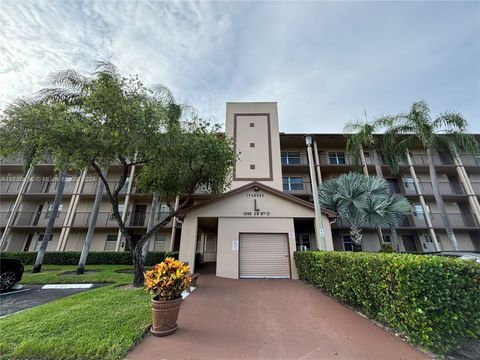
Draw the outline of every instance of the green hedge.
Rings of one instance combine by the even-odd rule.
[[[309,251],[310,252],[295,252],[294,257],[300,279],[320,288],[339,299],[361,309],[366,315],[402,332],[415,344],[439,354],[444,354],[457,347],[468,337],[480,340],[480,265],[473,262],[443,257],[403,254],[354,253]]]
[[[87,265],[97,265],[101,264],[112,265],[132,265],[132,258],[130,252],[89,252],[87,260]],[[46,252],[44,257],[43,264],[60,265],[77,265],[80,258],[80,252]],[[1,252],[0,258],[13,258],[21,260],[26,265],[34,265],[37,252]],[[178,258],[178,252],[174,252],[170,253],[166,252],[149,252],[146,259],[145,265],[150,266],[163,261],[168,256]]]

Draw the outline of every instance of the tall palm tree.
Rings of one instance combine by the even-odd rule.
[[[426,149],[429,172],[435,200],[448,237],[454,249],[459,250],[458,243],[450,222],[440,190],[433,157],[433,152],[440,151],[453,155],[452,150],[457,147],[472,153],[479,153],[479,145],[473,135],[467,133],[468,129],[468,123],[459,112],[444,112],[432,120],[429,107],[423,100],[413,103],[408,112],[380,118],[376,120],[387,127],[383,150],[387,162],[394,171],[398,172],[400,161],[407,158],[408,149],[419,143]]]
[[[322,207],[336,211],[344,221],[348,223],[350,227],[350,235],[353,242],[357,244],[361,244],[363,236],[361,231],[365,228],[389,228],[392,226],[396,226],[401,222],[403,217],[410,212],[410,204],[406,198],[399,194],[390,194],[388,184],[385,179],[374,176],[366,176],[352,172],[323,182],[319,187],[319,200]]]
[[[355,121],[347,123],[344,128],[344,132],[347,138],[346,150],[350,154],[354,167],[358,169],[362,165],[364,175],[370,176],[363,152],[363,149],[368,149],[373,155],[373,160],[376,171],[376,176],[383,177],[380,159],[378,155],[378,151],[381,151],[382,145],[381,137],[374,135],[381,131],[382,125],[379,121],[370,121],[367,120],[363,121]],[[391,236],[394,249],[398,252],[400,251],[400,246],[397,232],[395,226],[390,226],[389,230]],[[379,231],[379,236],[380,242],[383,242],[383,235],[380,229]]]

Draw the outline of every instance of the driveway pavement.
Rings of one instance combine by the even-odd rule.
[[[95,287],[102,286],[102,284],[95,284],[93,288],[87,289],[41,289],[43,285],[25,285],[20,289],[11,290],[0,294],[0,317],[36,306],[70,295],[84,291],[93,289]]]
[[[311,287],[299,281],[287,280],[230,280],[202,274],[198,281],[199,286],[182,304],[176,333],[168,337],[160,338],[148,336],[125,357],[130,360],[217,359],[365,359],[371,360],[420,359],[429,359],[429,357],[373,323]]]

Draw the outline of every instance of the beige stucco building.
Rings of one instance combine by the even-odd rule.
[[[181,259],[194,265],[195,254],[200,253],[201,262],[216,262],[216,275],[231,278],[256,277],[297,277],[292,257],[294,250],[319,249],[342,251],[378,251],[382,243],[390,242],[390,232],[365,231],[362,247],[355,246],[350,239],[347,226],[330,211],[320,210],[316,218],[312,189],[322,181],[354,169],[345,149],[346,138],[341,134],[310,134],[312,155],[309,160],[304,134],[280,133],[277,103],[227,103],[225,125],[227,135],[233,138],[239,157],[234,169],[230,191],[214,198],[205,191],[198,191],[191,206],[152,239],[149,251],[178,251]],[[2,234],[1,249],[9,251],[35,251],[41,241],[55,193],[57,182],[52,176],[54,167],[49,159],[32,167],[24,177],[20,159],[6,158],[0,160],[0,227]],[[392,191],[404,194],[412,202],[412,212],[397,229],[402,251],[434,251],[432,236],[436,237],[444,251],[451,249],[434,199],[424,150],[419,147],[410,149],[411,163],[401,165],[400,175],[394,175],[383,162],[381,155],[364,151],[363,173],[384,176],[389,183]],[[442,193],[456,238],[463,250],[480,250],[480,157],[461,153],[458,159],[451,159],[445,154],[435,154],[434,159]],[[80,251],[83,245],[95,196],[98,179],[93,173],[68,174],[61,207],[48,248],[49,251]],[[140,168],[134,165],[121,195],[121,210],[123,218],[132,234],[139,236],[145,232],[151,220],[152,195],[138,192],[134,179]],[[126,245],[111,214],[110,204],[104,195],[90,251],[126,251]],[[113,183],[119,180],[120,168],[113,166],[107,171],[107,179]],[[155,222],[162,218],[168,209],[163,205],[152,216]],[[380,163],[376,164],[374,155],[378,155]]]

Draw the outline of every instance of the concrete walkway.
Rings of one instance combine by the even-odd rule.
[[[130,360],[221,359],[365,359],[371,360],[420,359],[429,359],[429,357],[373,323],[316,290],[299,281],[287,280],[233,280],[218,278],[213,275],[201,274],[198,282],[199,286],[183,303],[180,313],[177,332],[165,338],[156,338],[149,335],[125,358]]]

